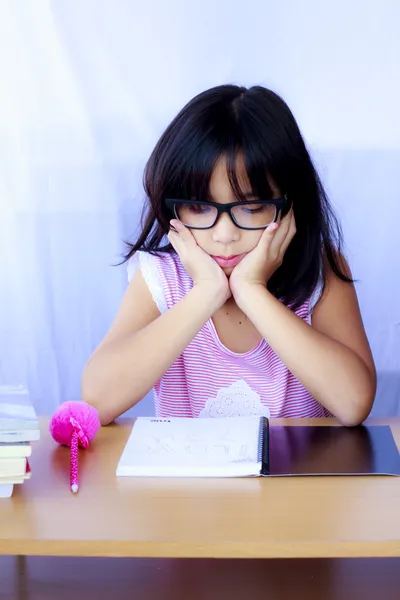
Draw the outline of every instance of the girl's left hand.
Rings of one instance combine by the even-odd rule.
[[[266,287],[268,281],[276,270],[281,266],[285,253],[296,232],[296,228],[293,210],[290,210],[281,222],[270,225],[263,233],[256,247],[244,257],[238,265],[233,270],[230,276],[229,281],[232,294],[236,298],[245,287],[252,286],[259,286]]]

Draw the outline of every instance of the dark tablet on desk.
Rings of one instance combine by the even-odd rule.
[[[350,428],[333,426],[292,426],[288,427],[270,426],[269,431],[269,476],[305,475],[400,475],[400,455],[394,440],[390,426],[375,426],[362,426]]]

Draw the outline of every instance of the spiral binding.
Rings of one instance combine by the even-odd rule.
[[[259,432],[258,449],[258,460],[261,464],[261,475],[269,475],[269,419],[266,417],[261,417],[260,420]]]

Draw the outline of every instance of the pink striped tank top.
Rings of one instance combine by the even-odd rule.
[[[221,343],[211,318],[205,324],[179,357],[155,385],[154,394],[156,414],[161,417],[210,417],[263,415],[271,417],[322,417],[331,415],[309,393],[288,369],[263,338],[253,350],[240,354],[231,351]],[[158,257],[140,251],[128,262],[128,280],[130,281],[138,265],[160,312],[165,312],[182,299],[192,289],[193,283],[176,254],[163,253]],[[296,310],[296,315],[310,323],[312,309],[321,290],[316,290],[316,294]]]

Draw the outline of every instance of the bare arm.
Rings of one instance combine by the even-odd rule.
[[[172,221],[175,225],[175,231],[170,230],[168,237],[194,283],[193,288],[184,298],[169,310],[161,315],[139,270],[130,284],[123,299],[120,309],[109,331],[86,365],[82,380],[82,398],[98,409],[102,424],[107,424],[137,403],[155,384],[176,360],[202,327],[225,302],[230,295],[228,280],[216,262],[201,249],[187,230],[178,222]]]
[[[290,370],[318,401],[344,424],[349,426],[361,423],[368,415],[372,407],[376,389],[376,377],[374,363],[361,319],[356,293],[353,285],[342,281],[329,271],[326,288],[312,315],[312,327],[277,300],[263,286],[249,286],[237,294],[236,300],[258,330]]]
[[[180,355],[204,324],[221,305],[221,298],[211,286],[194,286],[190,293],[167,312],[160,315],[140,271],[139,271],[130,284],[122,301],[120,309],[109,331],[86,365],[82,380],[82,398],[97,408],[102,424],[108,424],[139,401],[154,385]]]

